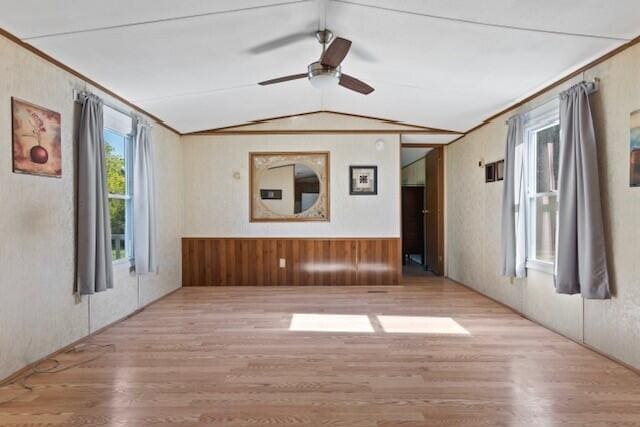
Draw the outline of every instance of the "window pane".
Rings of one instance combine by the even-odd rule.
[[[535,198],[536,237],[535,235],[535,259],[553,263],[555,259],[556,227],[557,215],[557,196],[542,196]]]
[[[105,129],[104,132],[105,146],[106,166],[108,190],[110,194],[126,194],[126,164],[125,160],[126,138],[121,135]]]
[[[536,174],[536,192],[541,193],[553,191],[557,191],[557,184],[559,161],[559,124],[551,127],[541,130],[536,133],[536,163],[537,167]]]
[[[115,261],[127,258],[126,237],[126,201],[122,199],[109,198],[110,208],[110,213],[112,240],[112,253],[113,261]]]

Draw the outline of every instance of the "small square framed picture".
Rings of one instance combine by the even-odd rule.
[[[349,170],[350,172],[350,195],[377,195],[377,166],[350,166]]]

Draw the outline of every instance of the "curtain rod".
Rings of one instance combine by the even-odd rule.
[[[149,121],[143,116],[134,111],[127,111],[108,102],[106,102],[101,98],[103,101],[103,105],[104,105],[120,113],[132,118],[135,118],[138,122],[151,128],[153,127]],[[90,94],[92,92],[86,90],[80,91],[73,89],[73,98],[74,102],[80,102],[79,97],[81,95],[84,93]]]
[[[505,124],[508,124],[508,120],[513,117],[527,114],[534,110],[547,104],[551,102],[557,101],[559,98],[559,94],[558,94],[545,101],[540,104],[530,107],[522,111],[518,112],[505,121]],[[593,84],[594,88],[591,93],[595,92],[599,90],[599,86],[600,78],[594,78],[593,82],[587,82]],[[580,82],[586,82],[585,80]]]

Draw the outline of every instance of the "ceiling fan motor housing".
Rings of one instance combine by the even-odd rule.
[[[335,67],[331,67],[323,65],[318,61],[311,63],[308,67],[308,76],[310,80],[318,76],[326,76],[338,79],[341,77],[341,66]]]

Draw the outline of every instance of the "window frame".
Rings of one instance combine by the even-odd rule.
[[[125,173],[125,194],[120,194],[108,193],[108,200],[115,199],[120,200],[124,200],[125,206],[125,257],[120,259],[112,260],[113,265],[126,264],[131,262],[133,255],[132,249],[133,247],[133,224],[132,226],[133,216],[132,214],[133,208],[133,125],[130,132],[126,134],[120,129],[118,129],[114,126],[109,126],[110,121],[105,120],[103,127],[103,137],[107,131],[122,137],[124,141]],[[105,108],[103,115],[113,114]],[[122,113],[116,112],[123,115]]]
[[[527,239],[526,256],[526,268],[544,272],[550,274],[554,274],[555,268],[555,262],[536,259],[537,226],[536,219],[536,201],[543,197],[555,197],[558,201],[558,191],[537,192],[537,133],[551,127],[560,125],[559,114],[559,99],[556,98],[526,114],[524,128],[524,142],[526,146],[524,150],[524,159],[523,163],[525,180],[526,228]],[[558,213],[556,212],[556,240],[553,251],[557,250],[557,235]]]

